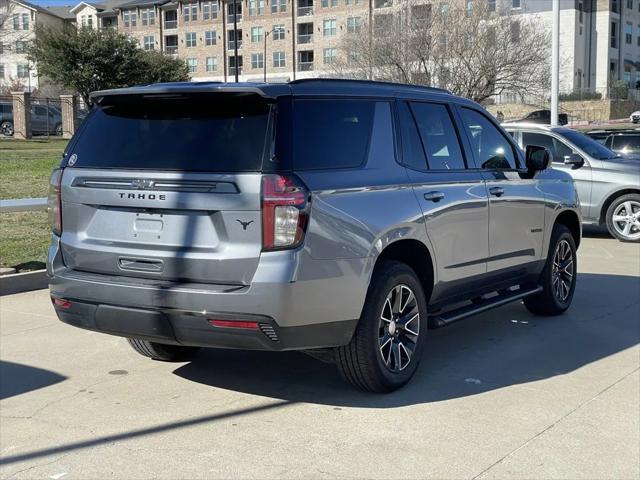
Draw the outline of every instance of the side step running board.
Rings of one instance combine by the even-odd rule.
[[[454,310],[441,314],[437,314],[429,317],[429,324],[430,328],[439,328],[465,318],[506,304],[523,298],[541,292],[543,287],[537,286],[532,288],[521,289],[511,292],[507,292],[491,298]]]

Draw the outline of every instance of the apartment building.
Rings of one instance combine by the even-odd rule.
[[[27,44],[35,39],[35,25],[43,25],[51,27],[60,27],[67,21],[73,21],[73,15],[69,14],[69,9],[64,7],[45,8],[28,2],[9,0],[0,0],[0,87],[9,87],[33,90],[39,87],[40,81],[36,65],[28,61],[26,50]]]
[[[597,91],[606,96],[608,87],[614,80],[625,80],[632,89],[640,89],[640,0],[560,0],[560,51],[561,71],[560,88],[561,92],[583,91]],[[551,0],[515,0],[513,12],[538,18],[544,24],[552,25]]]

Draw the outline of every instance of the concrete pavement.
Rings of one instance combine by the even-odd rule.
[[[153,362],[134,353],[123,339],[72,328],[57,321],[45,290],[0,298],[0,478],[9,478],[415,478],[640,478],[640,247],[597,235],[584,239],[579,256],[579,281],[572,309],[561,318],[532,317],[520,304],[512,304],[431,333],[425,355],[413,383],[395,393],[383,396],[359,393],[340,380],[335,368],[298,353],[243,352],[216,350],[202,351],[192,362],[175,364]]]

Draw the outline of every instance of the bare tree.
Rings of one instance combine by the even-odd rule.
[[[334,65],[334,75],[355,78],[372,78],[444,87],[459,95],[481,102],[504,92],[514,92],[520,95],[540,95],[547,92],[550,80],[549,67],[550,33],[543,23],[530,16],[512,15],[509,11],[497,12],[488,10],[488,2],[452,0],[444,8],[429,4],[403,3],[400,8],[393,7],[389,13],[375,13],[372,24],[363,24],[358,31],[347,33],[342,39],[339,58]]]

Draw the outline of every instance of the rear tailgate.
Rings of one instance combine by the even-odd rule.
[[[63,230],[61,238],[61,249],[65,264],[72,269],[98,273],[179,281],[244,285],[250,283],[258,264],[261,250],[261,165],[270,147],[271,107],[258,99],[241,99],[217,94],[199,97],[118,99],[115,103],[102,105],[90,114],[78,138],[67,153],[68,162],[61,185]]]

